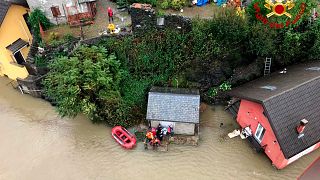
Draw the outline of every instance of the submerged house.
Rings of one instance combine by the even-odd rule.
[[[196,135],[199,131],[199,116],[200,96],[198,90],[194,90],[177,88],[173,88],[153,87],[150,91],[148,96],[147,119],[149,122],[151,127],[156,127],[160,124],[165,127],[171,125],[175,134],[192,135]]]
[[[281,169],[305,155],[319,148],[320,144],[320,62],[315,63],[300,65],[289,67],[287,71],[283,73],[274,73],[270,76],[266,76],[233,89],[230,93],[231,96],[237,98],[227,109],[234,114],[238,123],[242,127],[242,132],[253,145],[256,149],[260,149],[268,156],[272,163],[276,168]]]
[[[30,32],[30,27],[27,22],[28,15],[29,9],[27,2],[24,0],[0,0],[0,76],[7,76],[11,79],[15,80],[18,78],[24,78],[28,76],[28,72],[25,66],[26,59],[29,53],[30,49],[30,45],[32,42],[32,36]]]
[[[44,0],[27,0],[32,10],[38,8],[42,10],[50,21],[51,22],[55,24],[68,23],[71,25],[79,25],[81,19],[85,20],[89,22],[93,20],[95,16],[97,11],[96,8],[96,0],[56,0],[52,1]]]

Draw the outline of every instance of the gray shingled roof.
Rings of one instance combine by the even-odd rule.
[[[277,72],[270,75],[272,76],[266,76],[250,82],[236,88],[235,88],[228,93],[231,95],[235,95],[239,97],[243,97],[254,101],[261,102],[266,101],[271,98],[302,84],[311,79],[319,77],[319,71],[306,71],[307,68],[312,67],[320,67],[320,62],[313,62],[315,63],[302,64],[294,66],[289,67],[286,74],[280,74]],[[260,88],[264,86],[273,86],[277,88],[271,91],[266,89]]]
[[[25,41],[20,38],[8,46],[6,48],[12,52],[14,53],[18,51],[25,46],[28,45],[28,42]]]
[[[284,155],[287,159],[295,155],[320,141],[320,62],[314,62],[316,63],[302,64],[288,68],[286,74],[273,73],[270,77],[261,78],[234,89],[230,93],[232,96],[250,100],[261,103],[264,107],[266,114],[279,143]],[[304,132],[305,136],[299,139],[296,131],[296,127],[302,119],[306,119],[309,121]],[[276,90],[270,90],[259,88],[262,86],[268,86],[275,86]],[[313,67],[316,70],[306,70]]]
[[[0,27],[2,23],[3,22],[8,10],[10,6],[10,3],[3,0],[0,0]]]
[[[156,87],[157,88],[152,88],[150,92],[149,91],[147,114],[147,120],[156,120],[176,122],[195,123],[199,123],[199,114],[200,96],[198,91],[194,90],[166,88],[162,88]]]

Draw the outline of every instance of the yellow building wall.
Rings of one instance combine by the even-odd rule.
[[[25,78],[29,75],[27,69],[23,66],[16,63],[13,57],[13,53],[5,48],[15,41],[20,38],[25,41],[32,43],[32,36],[23,17],[24,14],[28,12],[28,9],[24,7],[16,5],[12,5],[9,9],[3,22],[0,27],[0,76],[7,75],[11,79],[16,80],[16,78]],[[21,52],[25,60],[26,59],[30,50],[30,47],[24,47]]]

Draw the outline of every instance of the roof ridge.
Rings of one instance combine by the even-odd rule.
[[[264,103],[270,100],[271,99],[272,99],[283,94],[293,90],[299,87],[314,81],[318,79],[320,79],[320,74],[319,76],[311,79],[300,84],[298,84],[298,85],[283,91],[279,93],[269,97],[266,99],[261,102]]]
[[[150,90],[149,95],[150,93],[157,94],[164,94],[169,95],[184,96],[200,96],[200,94],[192,94],[182,93],[178,93],[164,92],[153,92],[155,91],[151,92]]]
[[[0,3],[2,7],[0,7],[0,28],[2,24],[11,5],[11,2],[9,2],[5,0],[1,0]]]

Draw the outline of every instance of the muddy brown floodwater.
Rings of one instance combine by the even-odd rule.
[[[274,169],[267,157],[252,150],[247,142],[239,138],[229,139],[225,136],[237,126],[229,114],[224,111],[222,106],[209,107],[201,116],[201,141],[198,147],[170,145],[168,152],[145,151],[141,142],[132,150],[123,150],[111,137],[110,128],[102,125],[95,125],[85,118],[81,116],[74,119],[60,118],[50,104],[40,99],[33,98],[27,95],[23,95],[6,84],[10,81],[5,78],[0,78],[0,180],[20,179],[29,180],[60,179],[64,180],[73,179],[135,180],[148,179],[184,180],[241,179],[295,179],[316,157],[320,156],[319,150],[304,157],[281,171]],[[221,121],[226,125],[222,128],[218,127]]]

